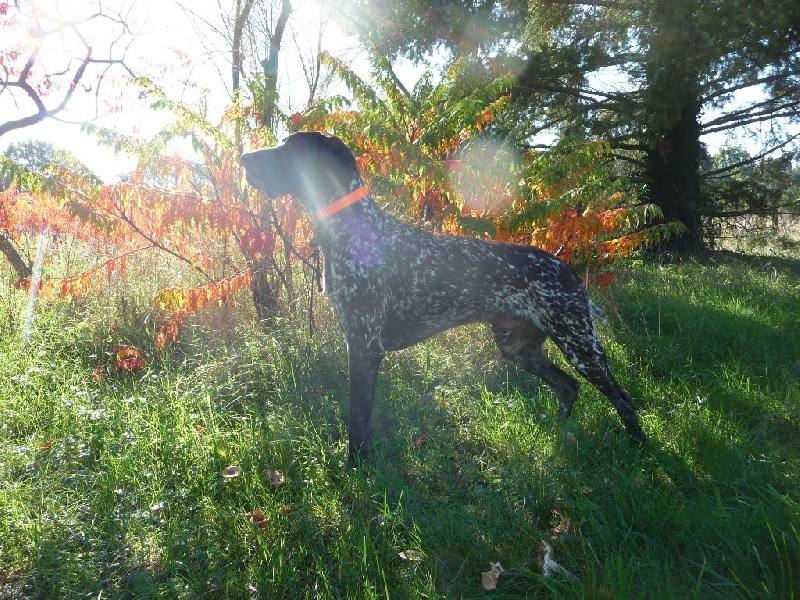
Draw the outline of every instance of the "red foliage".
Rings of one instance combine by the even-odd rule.
[[[113,357],[112,367],[111,368],[113,372],[124,372],[131,373],[140,371],[145,367],[146,363],[143,352],[134,346],[126,345],[117,345],[112,347]]]

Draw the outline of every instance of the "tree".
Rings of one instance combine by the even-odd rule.
[[[659,206],[668,220],[679,220],[687,226],[683,244],[693,248],[701,243],[703,215],[713,212],[703,191],[701,166],[705,157],[704,136],[731,132],[741,136],[746,127],[764,124],[768,128],[764,151],[753,157],[754,162],[776,150],[789,149],[798,136],[785,133],[782,125],[800,118],[800,5],[794,0],[746,2],[739,0],[590,0],[484,1],[445,0],[431,5],[397,0],[374,5],[368,12],[364,3],[352,2],[346,14],[368,43],[381,44],[386,51],[421,56],[443,45],[455,55],[464,53],[501,69],[511,69],[519,75],[515,98],[520,120],[528,122],[526,137],[543,132],[601,138],[610,143],[617,157],[631,164],[645,188],[648,199]],[[398,33],[411,24],[412,37],[404,46]]]
[[[73,170],[99,183],[100,179],[71,152],[67,150],[56,148],[51,144],[40,140],[30,140],[21,142],[10,144],[2,154],[6,159],[13,162],[19,167],[32,172],[45,174],[50,169],[54,167],[61,167]],[[0,171],[0,190],[7,189],[11,183],[11,175]]]
[[[502,122],[509,111],[513,78],[505,76],[486,84],[484,71],[465,59],[455,61],[436,84],[429,72],[410,91],[399,80],[386,57],[372,53],[373,69],[372,83],[362,80],[344,64],[329,56],[323,60],[333,65],[355,99],[352,105],[344,98],[334,98],[293,119],[294,128],[332,130],[348,142],[372,193],[391,206],[400,218],[411,219],[431,230],[536,245],[588,270],[676,233],[673,226],[644,227],[646,214],[658,210],[647,206],[625,207],[626,183],[606,168],[609,147],[603,143],[567,143],[548,153],[530,151],[520,154],[513,143],[487,133],[495,123]]]
[[[230,67],[230,80],[226,74],[223,79],[233,98],[241,98],[242,105],[249,104],[254,97],[259,100],[254,106],[258,123],[274,132],[282,127],[280,105],[285,110],[291,107],[279,102],[281,89],[279,82],[286,75],[280,72],[281,58],[287,55],[287,39],[294,44],[293,54],[306,78],[308,93],[307,105],[313,102],[322,88],[323,68],[318,58],[322,42],[322,35],[329,19],[329,9],[320,5],[318,22],[312,24],[292,6],[290,0],[236,0],[231,8],[220,6],[221,15],[212,20],[189,3],[178,3],[194,23],[197,32],[206,39],[208,57],[212,64],[219,64],[219,55],[230,56],[230,61],[222,61],[226,69]],[[313,48],[304,48],[304,40],[313,42]],[[312,40],[304,39],[314,30],[317,34]],[[220,45],[230,50],[220,51]]]
[[[3,109],[4,120],[0,122],[0,137],[10,131],[30,126],[46,119],[56,117],[66,109],[77,92],[95,97],[95,107],[98,112],[102,89],[109,85],[109,80],[116,70],[120,70],[132,79],[134,75],[125,63],[126,53],[134,37],[123,16],[110,10],[100,2],[83,4],[79,3],[50,3],[35,0],[23,2],[0,2],[0,28],[4,41],[4,47],[0,49],[0,105]]]
[[[12,267],[18,279],[29,277],[32,271],[31,259],[25,257],[27,247],[31,245],[29,236],[38,234],[42,229],[41,223],[36,223],[35,215],[48,213],[49,203],[41,207],[27,204],[24,195],[49,185],[53,185],[60,172],[65,169],[79,173],[88,180],[99,184],[99,179],[69,151],[54,148],[51,144],[35,140],[10,145],[0,157],[0,249]],[[22,222],[28,224],[21,227]]]
[[[0,137],[9,132],[31,126],[48,118],[58,118],[71,102],[78,91],[92,95],[98,112],[101,94],[114,70],[120,70],[132,78],[133,74],[125,64],[125,55],[133,36],[123,16],[108,10],[101,2],[80,6],[73,3],[63,6],[34,1],[9,3],[0,0],[0,31],[3,35],[4,47],[0,49],[0,106],[3,116],[0,122]],[[0,248],[20,278],[30,274],[30,265],[21,255],[14,238],[6,231],[0,231]],[[6,188],[11,180],[10,174],[24,167],[25,163],[13,165],[6,160],[0,162],[1,189]],[[8,223],[9,208],[0,204],[0,221]],[[27,166],[36,169],[36,159]],[[108,50],[101,56],[101,47]]]
[[[317,57],[321,49],[322,32],[326,21],[321,7],[314,59],[304,60],[297,34],[291,29],[290,18],[294,13],[290,0],[236,0],[231,8],[220,6],[219,20],[213,21],[201,14],[190,3],[180,4],[190,17],[199,33],[207,37],[211,33],[211,39],[206,45],[212,64],[218,64],[216,47],[221,44],[230,49],[230,86],[232,103],[244,108],[235,134],[236,146],[241,153],[243,135],[254,128],[263,128],[271,142],[283,126],[283,115],[279,107],[279,58],[286,45],[285,34],[290,31],[307,80],[309,93],[308,104],[313,101],[320,88],[322,66]],[[270,282],[269,272],[275,265],[269,256],[261,256],[258,262],[252,265],[253,273],[251,288],[254,302],[261,317],[265,318],[276,311],[278,304],[277,292]],[[281,227],[276,214],[267,210],[260,224],[273,236]],[[283,244],[285,254],[283,284],[291,288],[292,283],[290,252],[290,243]]]
[[[787,154],[775,157],[769,157],[756,162],[746,150],[734,147],[722,150],[706,162],[703,173],[704,190],[713,208],[712,218],[709,230],[709,241],[713,244],[718,236],[735,235],[737,230],[743,230],[750,234],[765,234],[773,237],[778,234],[782,222],[792,222],[800,213],[800,169],[794,167],[792,156]]]
[[[30,277],[30,268],[16,284],[26,290],[35,285],[39,296],[48,299],[76,300],[96,292],[126,272],[127,264],[145,253],[156,253],[189,276],[190,285],[157,290],[156,304],[161,316],[157,346],[176,340],[180,324],[192,313],[230,300],[235,293],[252,285],[254,266],[273,254],[275,239],[263,231],[261,215],[263,202],[245,191],[238,162],[239,152],[232,135],[243,116],[237,107],[228,112],[218,128],[203,117],[169,101],[159,89],[149,83],[149,94],[157,106],[178,111],[181,118],[155,138],[144,141],[106,130],[87,128],[103,142],[108,142],[138,158],[138,168],[123,182],[105,186],[86,173],[50,164],[44,174],[6,162],[13,184],[0,194],[0,227],[18,247],[34,236],[61,237],[86,249],[81,255],[91,264],[82,264],[79,271],[65,274],[45,272],[41,279]],[[169,153],[167,142],[179,134],[192,137],[202,164]]]

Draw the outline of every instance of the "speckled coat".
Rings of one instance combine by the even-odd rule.
[[[339,139],[316,132],[295,133],[279,146],[242,155],[249,183],[273,197],[288,194],[300,200],[315,221],[316,235],[325,259],[325,291],[332,301],[346,337],[350,383],[349,441],[351,457],[365,453],[372,429],[375,388],[379,366],[385,352],[405,348],[444,330],[471,322],[489,322],[500,352],[546,382],[560,398],[560,415],[569,416],[578,393],[579,382],[552,363],[542,347],[549,336],[578,372],[609,398],[632,437],[645,439],[629,395],[612,376],[592,318],[605,318],[570,267],[548,252],[525,246],[435,234],[402,222],[382,210],[367,196],[329,216],[319,216],[320,209],[362,186],[352,153]]]

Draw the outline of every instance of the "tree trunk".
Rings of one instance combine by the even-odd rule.
[[[242,70],[242,42],[243,32],[253,5],[254,0],[245,0],[243,7],[240,0],[236,0],[234,24],[232,39],[232,90],[235,99],[240,87],[240,78]]]
[[[699,171],[701,159],[704,151],[700,139],[699,111],[695,102],[689,102],[683,109],[678,120],[655,140],[655,145],[648,150],[646,161],[647,171],[647,185],[649,200],[662,210],[666,221],[680,221],[686,228],[685,234],[673,241],[674,246],[691,251],[699,249],[703,246],[703,230],[700,210],[702,201]]]
[[[32,272],[32,267],[28,265],[19,253],[12,241],[0,232],[0,251],[5,255],[15,272],[18,279],[25,279],[31,276]]]
[[[262,125],[274,130],[274,121],[277,99],[278,62],[284,30],[292,9],[290,0],[282,0],[281,12],[278,18],[271,40],[268,56],[261,63],[264,71],[265,79],[264,113],[262,119]]]
[[[250,286],[254,305],[258,320],[265,326],[271,325],[278,309],[278,302],[266,276],[268,265],[264,261],[259,261],[253,264],[253,274]]]
[[[702,105],[701,100],[700,73],[707,71],[701,57],[695,56],[690,49],[701,47],[702,36],[695,21],[699,0],[655,0],[652,6],[651,20],[654,31],[648,51],[648,59],[645,70],[647,84],[643,92],[643,105],[646,128],[646,177],[649,200],[661,208],[667,221],[680,221],[686,228],[685,234],[671,241],[671,246],[690,251],[701,249],[703,242],[701,212],[700,162],[704,152],[700,139],[699,115]]]

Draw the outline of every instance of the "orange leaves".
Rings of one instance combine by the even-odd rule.
[[[111,368],[112,372],[124,372],[131,373],[140,371],[145,367],[146,363],[144,356],[141,350],[134,346],[126,345],[120,345],[113,348],[113,360]]]
[[[106,354],[110,356],[111,364],[100,364],[94,368],[92,376],[93,381],[98,382],[102,382],[107,380],[110,374],[131,374],[140,372],[146,366],[147,362],[143,352],[138,347],[124,344],[112,344]]]
[[[262,260],[269,256],[273,251],[275,247],[275,240],[273,235],[257,227],[251,227],[245,231],[239,241],[239,245],[240,249],[245,256],[252,260]]]
[[[115,273],[123,277],[126,270],[127,259],[131,255],[150,248],[146,247],[138,249],[108,260],[100,266],[71,277],[56,279],[40,279],[38,285],[38,296],[51,301],[55,299],[64,300],[82,299],[99,290],[107,283],[111,281]],[[22,289],[29,294],[32,282],[30,277],[16,281],[14,285],[15,289]]]
[[[262,510],[257,509],[253,511],[245,513],[245,517],[254,525],[258,528],[262,530],[268,528],[271,524],[271,519],[267,518]]]
[[[156,349],[162,349],[169,345],[173,345],[177,343],[181,325],[185,322],[187,314],[184,312],[179,312],[172,315],[159,325],[156,333],[155,344]]]
[[[176,286],[160,290],[153,300],[153,305],[164,313],[164,317],[158,328],[156,335],[156,346],[159,350],[170,344],[176,343],[180,329],[188,314],[204,311],[213,304],[220,305],[230,300],[233,295],[239,291],[250,286],[253,275],[252,271],[248,269],[235,275],[207,285],[194,288],[185,288]]]
[[[229,299],[232,295],[240,290],[249,286],[252,279],[252,271],[246,270],[235,275],[207,285],[194,288],[172,287],[161,290],[156,295],[153,302],[156,307],[168,313],[175,313],[180,312],[193,313],[206,309],[212,302],[220,305]]]

